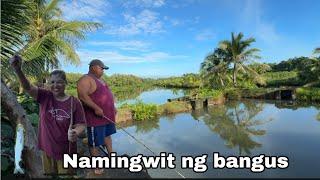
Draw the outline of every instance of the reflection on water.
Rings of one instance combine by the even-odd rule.
[[[140,100],[145,103],[162,104],[166,103],[167,101],[167,99],[173,98],[177,98],[185,95],[186,91],[187,90],[175,89],[153,89],[153,90],[142,92],[139,93],[134,96],[132,96],[125,98],[119,99],[119,100],[116,104],[117,108],[118,107],[125,103],[131,104],[137,102],[137,100]]]
[[[230,103],[225,106],[211,107],[206,115],[203,119],[205,123],[209,128],[212,131],[218,134],[225,141],[225,145],[229,148],[238,148],[238,155],[242,155],[243,150],[246,154],[250,154],[250,150],[256,148],[261,147],[261,143],[258,143],[251,138],[255,136],[260,136],[264,135],[267,131],[260,129],[258,129],[257,126],[269,122],[269,120],[258,120],[254,118],[263,108],[263,103],[254,103],[251,101],[246,101],[242,103],[238,102],[234,102]]]
[[[132,122],[123,127],[155,152],[168,152],[173,153],[176,157],[176,162],[177,170],[185,176],[193,178],[220,177],[320,177],[319,166],[320,168],[320,128],[319,115],[320,117],[319,105],[299,104],[291,102],[275,101],[266,101],[249,100],[245,101],[233,101],[221,106],[214,106],[188,113],[182,113],[169,116],[164,116],[152,121],[140,122]],[[213,169],[212,162],[212,152],[218,152],[224,156],[256,156],[262,154],[269,156],[287,156],[289,159],[289,168],[285,169],[267,169],[261,173],[252,173],[247,169]],[[114,145],[116,150],[121,154],[126,153],[131,155],[135,155],[141,153],[145,155],[153,155],[149,151],[119,130],[114,136]],[[208,153],[207,165],[209,169],[204,173],[194,173],[192,169],[180,169],[180,157],[188,155],[196,156]],[[152,177],[178,178],[178,174],[169,169],[150,169],[149,172]]]

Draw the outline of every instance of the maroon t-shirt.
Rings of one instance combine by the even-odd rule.
[[[71,98],[73,98],[73,124],[84,124],[86,123],[84,111],[82,106],[79,100],[75,97],[71,97],[64,101],[59,101],[55,99],[52,92],[39,87],[37,101],[40,105],[39,117],[40,115],[38,138],[38,145],[39,149],[43,150],[48,156],[53,158],[57,160],[62,160],[64,154],[68,154],[69,152],[68,129],[70,125],[71,113]],[[70,153],[76,153],[76,143],[71,143]]]
[[[115,123],[115,110],[113,94],[112,93],[108,86],[101,80],[97,78],[93,75],[87,74],[95,80],[96,86],[96,90],[91,94],[89,96],[95,104],[96,104],[102,109],[104,114],[108,119],[107,119],[103,117],[99,117],[95,114],[94,110],[84,104],[84,108],[86,117],[87,125],[89,127],[93,127],[105,125],[111,123]]]

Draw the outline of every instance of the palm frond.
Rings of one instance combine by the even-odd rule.
[[[9,58],[13,56],[24,44],[24,40],[23,36],[26,28],[30,21],[29,17],[30,11],[31,6],[32,8],[32,4],[30,1],[22,0],[14,0],[16,1],[8,0],[1,0],[1,44],[0,42],[1,48],[1,65],[2,79],[5,81],[9,79],[13,80],[12,70],[9,63]]]
[[[44,15],[49,17],[47,18],[50,18],[54,16],[58,16],[58,18],[61,14],[61,12],[59,8],[58,7],[58,3],[62,0],[51,0],[50,3],[45,6],[43,11],[40,13],[42,13],[42,17]]]

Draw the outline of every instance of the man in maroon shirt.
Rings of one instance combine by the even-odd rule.
[[[72,154],[76,153],[76,143],[75,143],[77,136],[84,131],[86,122],[83,108],[80,101],[76,98],[65,94],[65,89],[67,82],[65,72],[60,70],[56,70],[51,72],[49,80],[50,90],[39,88],[31,84],[25,76],[21,69],[22,60],[21,57],[16,55],[10,61],[19,79],[24,90],[40,104],[40,110],[39,115],[40,119],[39,123],[38,140],[38,147],[42,152],[43,165],[45,173],[53,175],[60,174],[69,174],[73,170],[64,169],[62,165],[63,154]]]
[[[92,156],[98,156],[99,154],[98,147],[106,146],[109,156],[112,151],[113,153],[111,135],[116,133],[115,122],[115,117],[116,109],[115,109],[113,96],[109,87],[100,79],[103,75],[104,69],[108,69],[108,67],[104,65],[102,61],[95,59],[90,62],[89,67],[89,73],[81,77],[77,85],[78,95],[79,99],[83,102],[87,123],[88,143],[90,147],[90,152]],[[95,169],[95,174],[103,174],[103,169]]]

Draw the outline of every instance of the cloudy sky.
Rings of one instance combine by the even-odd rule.
[[[117,73],[124,74],[132,74],[143,77],[158,77],[177,76],[187,73],[195,73],[199,71],[200,64],[208,53],[212,52],[221,40],[231,39],[231,32],[243,32],[245,38],[253,37],[257,40],[252,46],[260,49],[261,62],[279,62],[286,59],[299,56],[311,56],[313,49],[320,46],[320,1],[315,0],[194,0],[75,0],[62,1],[60,6],[63,11],[64,18],[70,20],[81,20],[99,22],[104,26],[96,31],[88,33],[86,40],[80,41],[76,49],[81,59],[81,65],[75,66],[62,64],[62,68],[68,72],[86,73],[90,59],[98,58],[104,61],[111,69],[105,72],[109,75]]]

